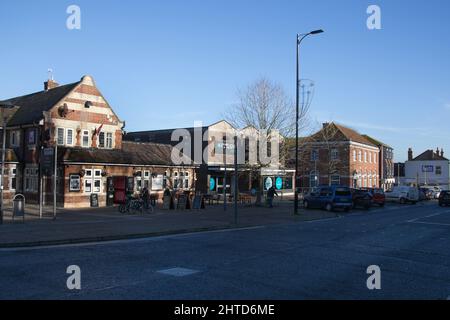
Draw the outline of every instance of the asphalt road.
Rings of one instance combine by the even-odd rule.
[[[231,231],[212,232],[106,243],[30,249],[0,249],[0,299],[7,299],[369,299],[447,299],[450,295],[450,208],[440,208],[434,203],[402,206],[394,205],[382,210],[378,209],[368,212],[360,212],[334,219]],[[78,265],[81,270],[81,290],[68,290],[66,284],[67,277],[66,270],[69,265]],[[370,265],[378,265],[381,270],[381,290],[369,290],[365,284],[369,275],[365,272]],[[165,269],[186,268],[188,274],[183,276],[166,274]]]

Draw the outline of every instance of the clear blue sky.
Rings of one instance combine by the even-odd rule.
[[[294,97],[295,87],[295,33],[324,28],[326,33],[306,40],[302,47],[302,77],[314,79],[317,86],[311,116],[315,123],[334,120],[385,141],[396,149],[397,160],[405,160],[408,147],[413,147],[416,154],[430,148],[443,147],[450,157],[450,1],[356,0],[329,1],[205,0],[164,1],[59,0],[22,1],[0,1],[0,18],[1,60],[0,99],[41,90],[48,68],[53,68],[56,81],[63,83],[78,81],[83,74],[90,74],[121,118],[127,121],[127,131],[190,126],[198,119],[211,124],[221,118],[225,110],[236,101],[236,89],[264,76],[283,85],[288,93]],[[382,30],[369,31],[366,26],[366,10],[369,4],[378,4],[382,11]],[[82,15],[82,28],[79,32],[66,29],[66,8],[72,4],[80,5]]]

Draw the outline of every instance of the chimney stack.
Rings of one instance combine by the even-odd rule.
[[[59,84],[52,79],[47,80],[49,81],[44,82],[44,90],[47,91],[51,89],[55,88],[59,86]]]
[[[444,157],[444,151],[442,147],[441,150],[441,157]]]
[[[413,159],[413,152],[412,148],[409,148],[408,151],[408,161],[412,161]]]

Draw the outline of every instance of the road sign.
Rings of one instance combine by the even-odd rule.
[[[43,175],[50,176],[52,176],[54,172],[54,148],[44,148],[42,154],[42,165]]]

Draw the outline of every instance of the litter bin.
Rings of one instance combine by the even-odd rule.
[[[24,223],[25,219],[25,196],[21,194],[18,194],[14,196],[13,201],[13,221],[14,221],[16,217],[22,217]]]

